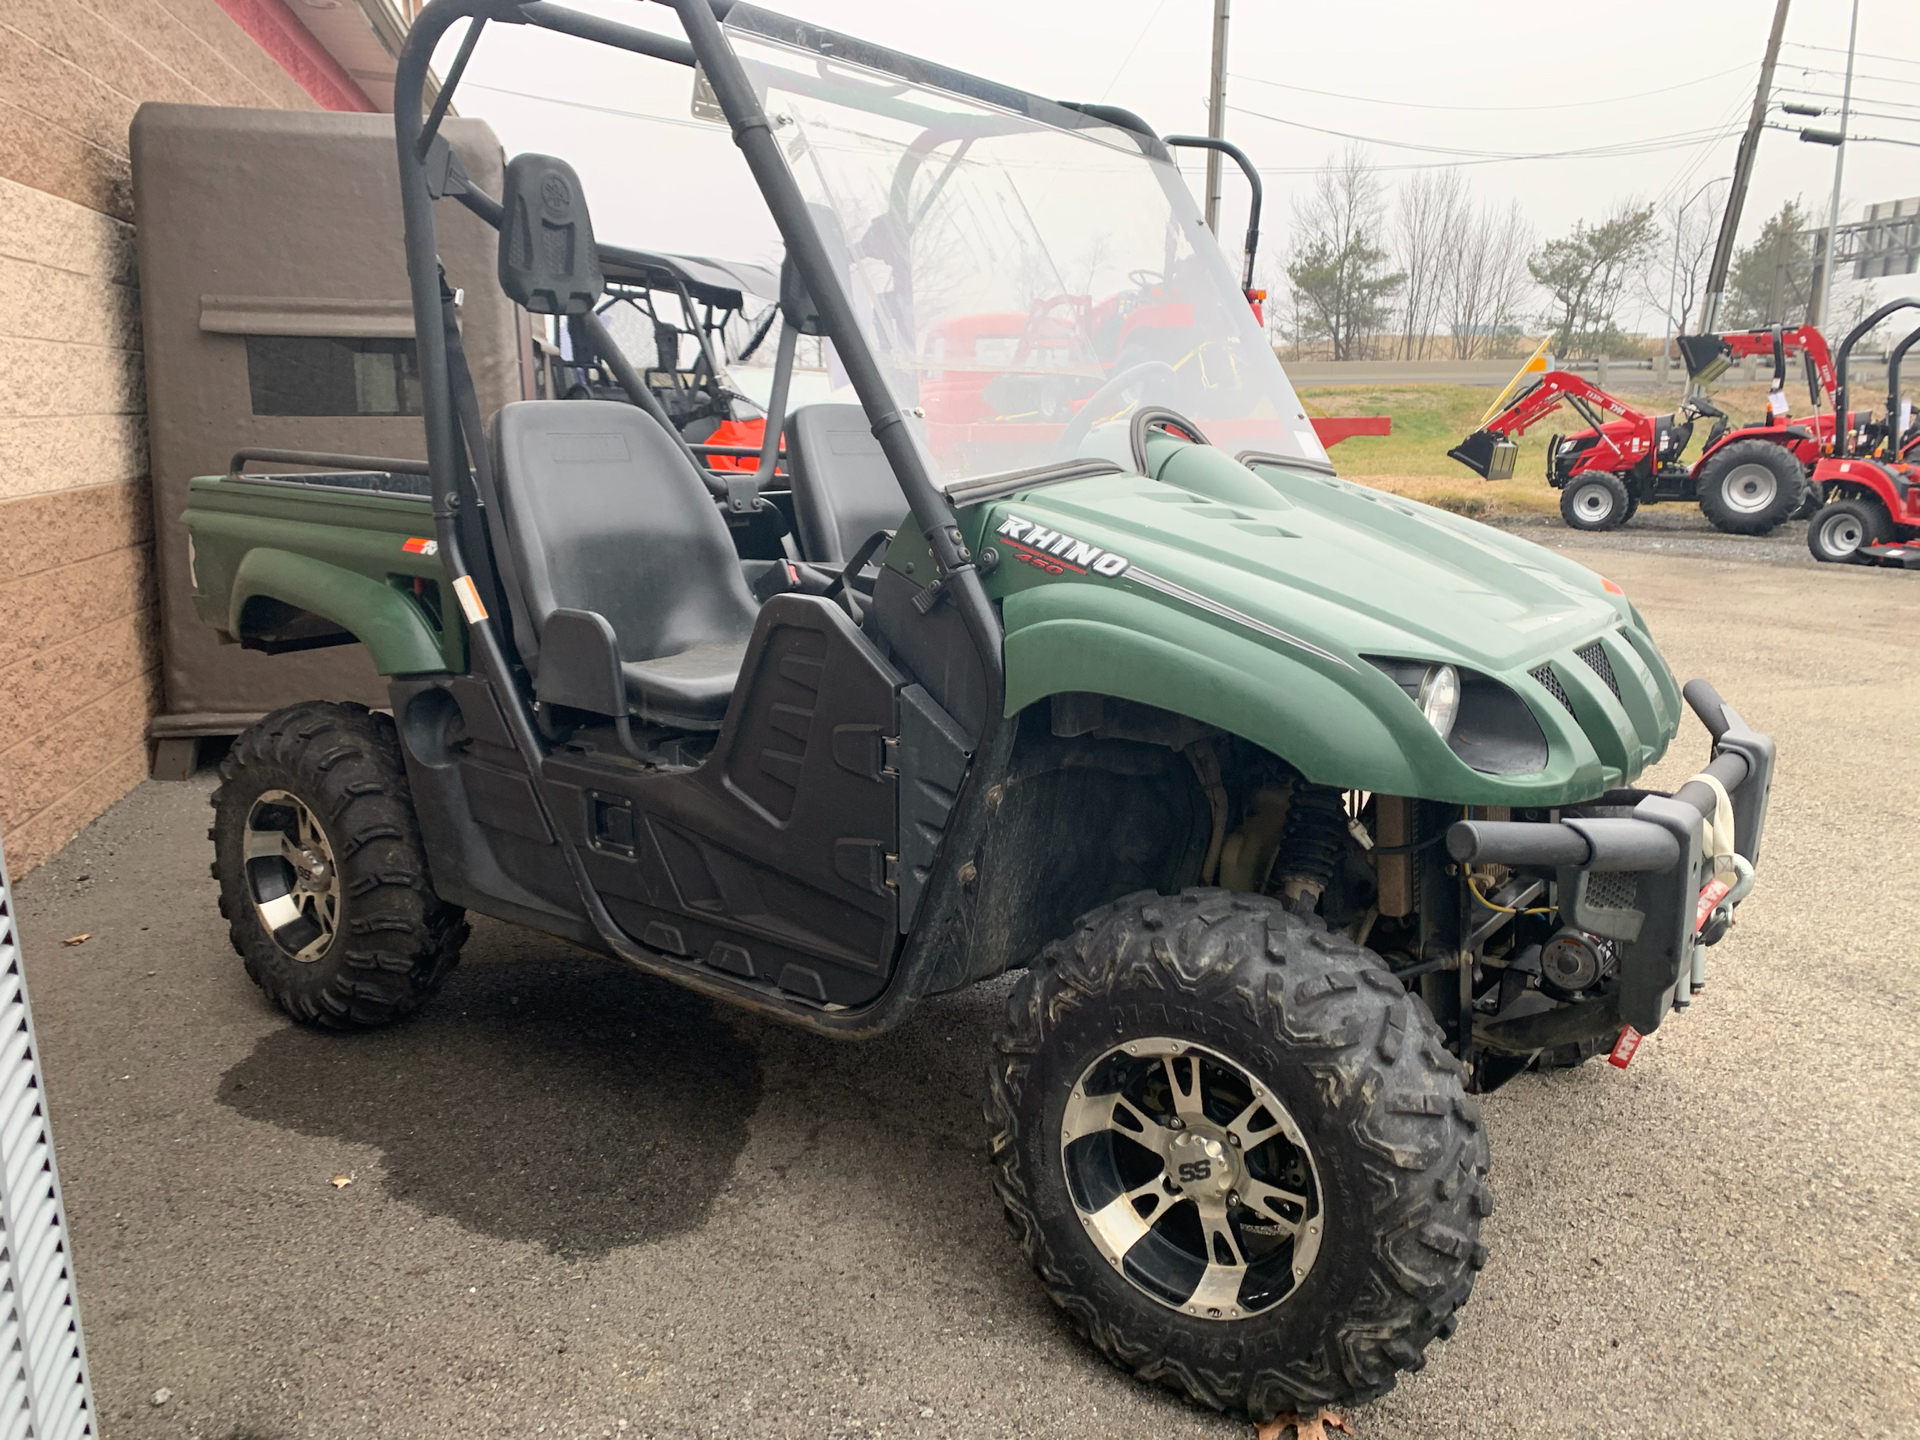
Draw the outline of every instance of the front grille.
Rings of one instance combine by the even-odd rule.
[[[1596,672],[1617,700],[1622,695],[1608,655],[1601,642],[1597,640],[1575,652],[1580,659]]]
[[[1637,899],[1639,884],[1638,874],[1632,873],[1591,872],[1587,877],[1586,901],[1593,907],[1605,909],[1632,909]]]
[[[1563,684],[1550,664],[1544,664],[1530,672],[1532,678],[1550,693],[1570,714],[1574,713],[1573,704]]]

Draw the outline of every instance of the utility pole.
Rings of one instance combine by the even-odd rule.
[[[1819,283],[1813,299],[1812,324],[1825,325],[1830,302],[1842,192],[1846,139],[1850,122],[1850,100],[1854,69],[1859,0],[1854,0],[1851,16],[1846,68],[1839,128],[1840,142],[1836,147],[1835,171],[1828,226],[1826,232]]]
[[[1215,0],[1213,25],[1208,137],[1223,140],[1226,115],[1226,89],[1230,0]],[[1206,163],[1204,216],[1206,225],[1217,237],[1219,233],[1219,215],[1222,197],[1222,157],[1219,151],[1208,151]]]
[[[1776,0],[1776,6],[1750,118],[1737,154],[1733,178],[1709,274],[1703,306],[1701,333],[1715,332],[1742,211],[1770,100],[1774,73],[1782,40],[1790,0]]]

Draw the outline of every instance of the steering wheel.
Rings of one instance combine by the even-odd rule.
[[[1160,273],[1141,268],[1130,271],[1127,276],[1128,281],[1139,289],[1146,290],[1165,283],[1165,276]]]
[[[1175,378],[1173,368],[1164,361],[1152,360],[1137,364],[1115,375],[1090,396],[1066,427],[1055,446],[1055,458],[1064,460],[1073,457],[1103,412],[1102,407],[1135,383],[1153,374],[1164,373],[1169,380]]]

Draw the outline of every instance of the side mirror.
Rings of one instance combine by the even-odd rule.
[[[561,608],[550,613],[542,629],[535,697],[543,702],[602,715],[625,717],[628,708],[624,682],[621,673],[617,638],[609,622],[599,613]]]
[[[605,286],[592,225],[578,176],[571,166],[556,157],[530,153],[515,156],[506,168],[498,256],[498,278],[504,293],[527,310],[536,314],[581,315],[591,313]]]

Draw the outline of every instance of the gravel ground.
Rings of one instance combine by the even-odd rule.
[[[1005,983],[930,1004],[897,1034],[857,1049],[747,1020],[524,931],[479,921],[465,960],[429,1014],[387,1033],[342,1039],[292,1029],[246,980],[213,909],[204,778],[140,787],[19,887],[25,943],[70,1214],[93,1373],[106,1437],[661,1436],[1245,1437],[1250,1429],[1124,1379],[1082,1344],[1047,1303],[1008,1239],[989,1188],[978,1109],[981,1067]],[[1522,1078],[1487,1101],[1500,1208],[1487,1227],[1493,1255],[1456,1336],[1388,1397],[1351,1416],[1362,1438],[1920,1434],[1920,1105],[1920,951],[1885,899],[1909,893],[1920,851],[1907,785],[1918,771],[1920,576],[1803,565],[1798,527],[1771,542],[1730,541],[1654,511],[1622,535],[1527,529],[1620,581],[1649,618],[1678,674],[1707,674],[1783,751],[1760,886],[1721,948],[1702,1001],[1650,1038],[1631,1067]],[[1673,783],[1698,766],[1705,738],[1691,720],[1659,777]]]

